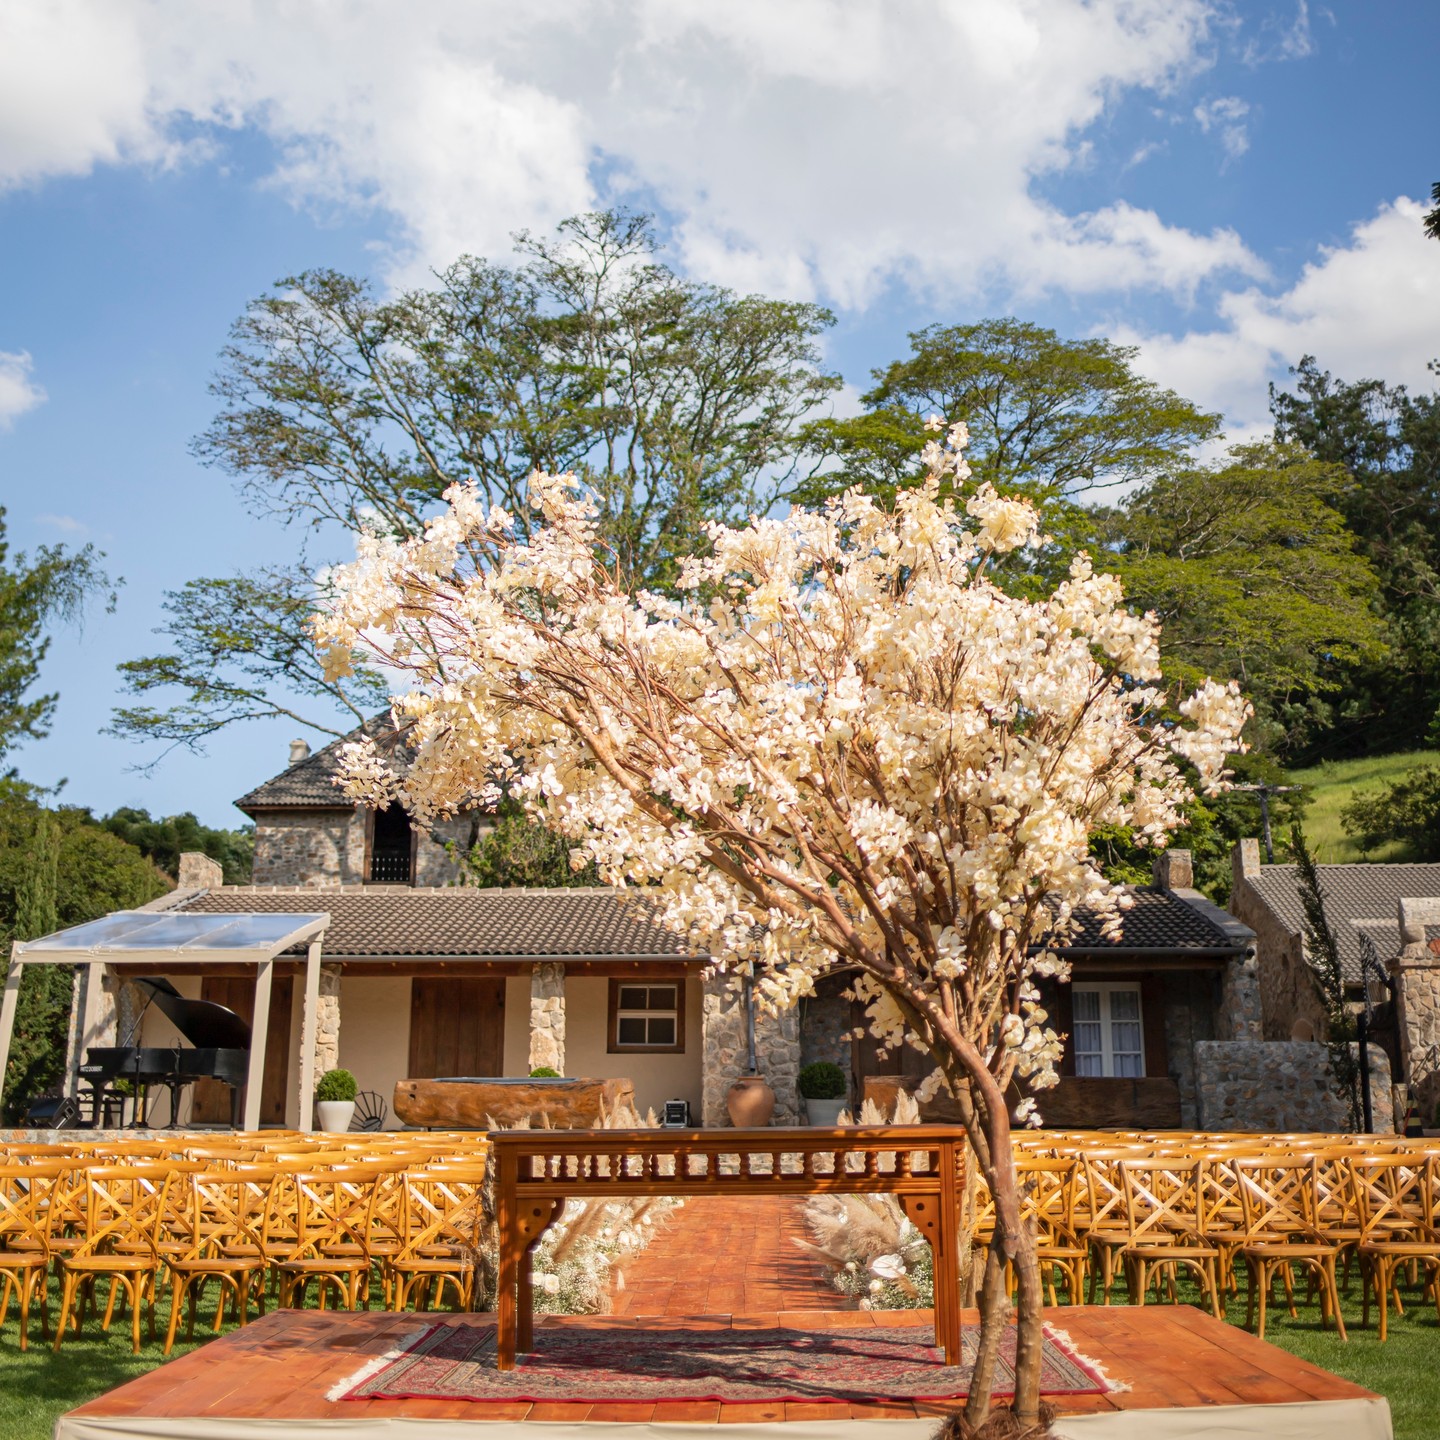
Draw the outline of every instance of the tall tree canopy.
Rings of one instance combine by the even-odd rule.
[[[332,535],[334,526],[413,536],[451,483],[464,478],[528,525],[522,485],[532,469],[583,475],[601,506],[600,539],[626,577],[654,585],[673,580],[679,560],[703,544],[705,523],[766,511],[794,472],[800,425],[841,382],[821,367],[817,338],[833,319],[820,307],[746,296],[684,279],[656,260],[657,236],[644,217],[611,211],[566,220],[553,239],[520,235],[515,264],[466,257],[439,275],[435,286],[382,300],[362,281],[327,270],[304,272],[256,300],[236,325],[214,388],[223,408],[195,446],[201,458],[233,474],[253,510]],[[166,653],[129,662],[121,672],[139,703],[116,712],[120,733],[196,745],[221,725],[258,715],[286,714],[328,733],[341,733],[375,708],[375,675],[362,667],[338,684],[315,674],[299,622],[316,604],[316,590],[302,569],[197,581],[169,598]]]
[[[1009,317],[962,325],[934,325],[910,335],[911,355],[873,372],[876,385],[861,398],[866,412],[855,418],[814,422],[806,436],[822,467],[797,490],[797,498],[809,504],[856,484],[878,497],[891,497],[897,487],[917,483],[924,475],[925,422],[931,415],[968,424],[971,481],[1023,492],[1040,505],[1048,526],[1056,503],[1115,486],[1127,486],[1153,479],[1219,432],[1219,419],[1135,373],[1135,349],[1100,339],[1067,340],[1044,327]]]
[[[1440,743],[1440,477],[1440,395],[1411,395],[1405,386],[1370,379],[1346,383],[1321,370],[1313,356],[1305,356],[1294,370],[1294,390],[1270,390],[1277,440],[1299,444],[1319,459],[1343,467],[1353,482],[1338,493],[1334,502],[1379,578],[1378,604],[1387,646],[1383,655],[1364,653],[1342,661],[1343,696],[1329,707],[1330,730],[1310,745],[1311,756],[1411,748],[1427,742]]]
[[[61,546],[41,547],[32,557],[20,552],[11,557],[6,536],[5,511],[0,507],[0,767],[20,742],[45,736],[58,699],[55,693],[33,693],[49,644],[48,629],[56,621],[74,621],[90,597],[108,585],[99,554],[90,546],[71,552]]]
[[[1356,664],[1373,663],[1384,653],[1383,628],[1375,611],[1376,577],[1339,510],[1353,484],[1343,467],[1315,460],[1297,445],[1249,444],[1236,447],[1218,464],[1182,466],[1140,489],[1102,519],[1110,563],[1122,575],[1131,604],[1155,612],[1166,628],[1168,677],[1186,685],[1208,674],[1238,680],[1258,708],[1257,735],[1283,754],[1314,734],[1317,715]]]

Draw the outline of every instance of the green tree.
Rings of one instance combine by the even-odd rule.
[[[1277,440],[1302,446],[1317,458],[1343,467],[1353,481],[1334,500],[1379,580],[1378,606],[1386,644],[1383,654],[1366,653],[1339,661],[1341,688],[1322,716],[1324,723],[1299,759],[1418,748],[1429,738],[1440,743],[1440,395],[1411,395],[1405,387],[1370,379],[1346,383],[1321,370],[1313,356],[1305,356],[1293,370],[1294,391],[1270,390]]]
[[[153,900],[169,888],[169,881],[136,848],[92,823],[87,812],[71,807],[47,810],[28,787],[12,783],[0,787],[0,944],[31,938]],[[0,1098],[0,1108],[12,1121],[33,1097],[54,1085],[62,1075],[74,977],[68,966],[35,965],[24,970],[11,1053]]]
[[[499,806],[493,828],[464,853],[466,883],[482,887],[567,888],[598,885],[600,881],[592,863],[575,872],[570,863],[571,843],[526,815],[520,803],[506,797]]]
[[[1286,754],[1309,738],[1325,698],[1341,688],[1354,665],[1374,662],[1383,652],[1383,628],[1376,610],[1378,584],[1340,509],[1353,482],[1341,466],[1315,460],[1298,446],[1251,444],[1235,447],[1217,464],[1180,466],[1142,488],[1103,518],[1104,566],[1120,575],[1132,606],[1156,612],[1165,629],[1167,678],[1188,690],[1204,675],[1238,679],[1257,707],[1252,739]]]
[[[1423,765],[1388,783],[1383,789],[1357,792],[1341,810],[1343,828],[1365,854],[1387,844],[1398,842],[1402,853],[1391,858],[1423,862],[1440,861],[1440,766]]]
[[[253,856],[253,826],[230,830],[206,827],[190,812],[163,818],[152,818],[145,809],[123,807],[97,821],[100,827],[126,841],[173,879],[178,878],[179,858],[182,852],[202,852],[221,865],[225,884],[247,884],[251,879]]]
[[[200,458],[234,475],[254,512],[313,529],[368,526],[396,536],[415,534],[451,484],[466,478],[528,525],[523,483],[533,468],[581,474],[599,496],[604,541],[627,578],[662,586],[705,539],[704,523],[766,510],[795,471],[801,424],[841,382],[821,368],[817,339],[833,318],[817,306],[746,296],[684,279],[656,260],[657,238],[647,218],[611,210],[566,220],[552,239],[520,234],[514,264],[466,257],[438,275],[435,286],[380,300],[364,282],[327,270],[305,272],[256,300],[235,326],[214,386],[221,412],[195,445]],[[169,597],[165,652],[123,664],[121,677],[140,703],[117,710],[112,726],[120,734],[199,747],[219,727],[263,715],[286,715],[327,734],[341,734],[374,710],[381,683],[372,669],[335,685],[316,674],[302,625],[320,595],[308,562],[294,570],[194,582]]]
[[[876,384],[861,398],[866,412],[851,419],[815,421],[806,434],[819,468],[795,492],[807,505],[855,485],[888,499],[897,487],[915,483],[924,471],[919,457],[930,435],[924,427],[929,416],[967,423],[971,440],[966,453],[975,483],[989,481],[1003,491],[1022,491],[1044,506],[1047,523],[1084,521],[1073,502],[1083,495],[1152,480],[1219,433],[1219,419],[1137,374],[1132,365],[1138,350],[1101,339],[1067,340],[1048,328],[1009,317],[962,325],[934,325],[910,335],[911,355],[873,372]]]
[[[55,620],[72,622],[81,614],[87,600],[110,584],[100,564],[102,557],[89,545],[78,551],[68,551],[62,546],[42,547],[31,557],[21,552],[11,558],[6,537],[5,511],[0,507],[0,765],[15,746],[25,740],[45,736],[58,699],[55,694],[34,694],[33,689],[49,646],[48,629]]]
[[[1431,188],[1432,209],[1426,213],[1423,222],[1425,232],[1431,239],[1440,239],[1440,182],[1435,182]]]

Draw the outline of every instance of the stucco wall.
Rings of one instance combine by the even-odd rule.
[[[362,976],[342,975],[340,990],[339,1065],[355,1074],[359,1090],[378,1091],[388,1109],[387,1128],[399,1126],[392,1109],[394,1084],[408,1076],[411,981],[408,977],[382,976]]]

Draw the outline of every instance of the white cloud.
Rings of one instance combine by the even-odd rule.
[[[90,527],[76,517],[66,514],[42,513],[35,516],[35,522],[60,531],[65,534],[77,537],[90,534]]]
[[[1249,65],[1307,59],[1316,54],[1319,48],[1312,29],[1308,0],[1297,0],[1294,14],[1288,18],[1278,14],[1268,17],[1259,28],[1258,34],[1246,43],[1243,52],[1244,61]],[[1333,24],[1334,18],[1329,12],[1322,12]]]
[[[1237,430],[1267,429],[1267,381],[1285,381],[1286,368],[1308,353],[1315,355],[1322,367],[1349,381],[1372,377],[1430,390],[1437,380],[1426,366],[1440,355],[1440,246],[1425,237],[1421,225],[1423,205],[1401,197],[1355,228],[1348,244],[1323,248],[1289,288],[1274,296],[1255,286],[1225,295],[1218,306],[1223,324],[1213,330],[1179,335],[1147,334],[1133,327],[1118,327],[1115,338],[1141,346],[1141,367],[1191,399],[1227,413]]]
[[[37,407],[47,399],[46,392],[30,378],[33,364],[31,355],[27,351],[13,352],[0,351],[0,431],[8,430],[20,416]]]
[[[1195,233],[1122,205],[1071,215],[1037,197],[1036,179],[1081,164],[1088,131],[1126,91],[1164,92],[1204,65],[1213,0],[636,0],[625,5],[563,0],[536,7],[482,0],[300,6],[269,0],[239,6],[190,0],[68,0],[44,8],[11,2],[0,21],[0,187],[114,163],[177,164],[222,146],[227,127],[258,126],[275,144],[279,157],[270,181],[301,205],[374,207],[396,221],[391,277],[407,278],[464,250],[499,253],[519,226],[541,229],[587,205],[629,195],[674,217],[677,255],[691,270],[731,284],[860,306],[895,279],[950,295],[981,296],[993,285],[1020,293],[1149,290],[1189,296],[1200,283],[1231,271],[1257,278],[1261,267],[1233,232]]]
[[[1249,148],[1248,131],[1244,121],[1250,110],[1249,104],[1237,96],[1223,96],[1206,101],[1194,107],[1193,116],[1203,133],[1217,132],[1228,159],[1233,159],[1243,155]]]

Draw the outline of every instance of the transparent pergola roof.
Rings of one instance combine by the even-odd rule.
[[[73,956],[81,952],[110,954],[161,953],[179,956],[204,953],[265,952],[274,955],[303,940],[312,938],[330,922],[328,913],[161,913],[129,911],[120,912],[17,945],[17,959],[38,959],[44,956]]]

